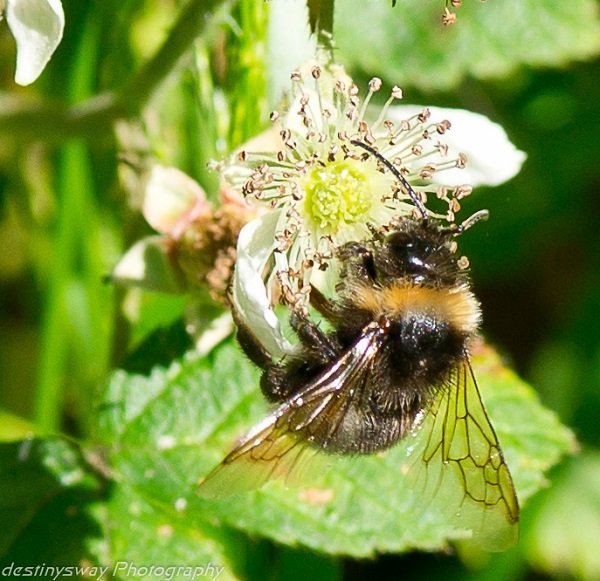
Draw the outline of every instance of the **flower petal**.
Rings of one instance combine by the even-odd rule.
[[[451,122],[451,129],[444,134],[443,140],[453,154],[466,153],[468,160],[465,169],[448,169],[433,175],[434,182],[449,186],[456,186],[467,184],[474,186],[481,185],[496,186],[509,180],[517,174],[526,158],[526,154],[516,148],[509,139],[503,128],[483,115],[460,109],[451,109],[435,107],[427,107],[431,112],[431,119],[438,121],[446,119]],[[419,113],[426,107],[417,105],[397,105],[389,108],[389,118],[395,121],[401,121]],[[445,159],[440,156],[433,161],[441,162]]]
[[[179,237],[192,221],[204,213],[210,212],[210,208],[204,191],[198,183],[177,168],[158,165],[152,167],[145,191],[143,214],[147,222],[157,231],[175,238]]]
[[[186,310],[186,330],[193,338],[196,350],[199,355],[203,356],[211,352],[213,349],[234,332],[235,326],[230,312],[208,308],[204,301],[190,303]]]
[[[233,300],[234,306],[246,324],[274,358],[279,358],[291,351],[291,346],[282,333],[279,321],[272,307],[263,277],[265,267],[275,250],[275,235],[280,215],[280,211],[274,211],[258,217],[249,223],[241,230],[238,240],[236,266],[233,279]]]
[[[15,80],[19,85],[29,85],[37,79],[45,67],[62,38],[64,27],[64,13],[60,0],[8,0],[6,10],[7,23],[15,39],[17,46],[17,62]]]
[[[162,236],[151,236],[140,240],[123,255],[110,276],[110,280],[118,284],[143,288],[148,290],[169,293],[179,293],[185,290],[182,274],[169,254],[169,248],[170,240]]]

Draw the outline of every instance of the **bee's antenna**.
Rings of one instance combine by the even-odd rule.
[[[486,220],[489,216],[488,210],[479,210],[473,214],[468,218],[458,225],[454,223],[446,227],[440,229],[440,231],[450,234],[454,236],[458,236],[463,233],[468,229],[481,220]]]
[[[419,212],[423,221],[428,221],[429,217],[427,210],[425,206],[414,189],[412,187],[407,180],[396,167],[377,150],[364,142],[357,140],[350,140],[351,144],[361,147],[377,158],[380,162],[384,164],[403,186],[409,196]]]
[[[456,227],[456,234],[460,234],[464,232],[471,227],[476,223],[481,220],[487,220],[489,216],[489,210],[479,210],[466,219],[460,224]]]

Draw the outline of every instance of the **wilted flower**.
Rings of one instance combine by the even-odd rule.
[[[209,202],[203,189],[197,182],[176,168],[154,165],[146,178],[142,213],[146,220],[159,234],[145,237],[132,246],[123,256],[113,270],[110,278],[114,282],[125,286],[167,293],[191,293],[190,301],[185,310],[186,329],[195,341],[196,351],[206,353],[233,331],[233,323],[230,313],[223,309],[228,302],[227,295],[236,259],[236,243],[241,227],[257,214],[248,208],[242,197],[224,187],[219,192],[219,204],[216,208]]]
[[[146,220],[160,235],[146,237],[135,244],[122,258],[113,271],[112,279],[119,283],[166,292],[180,292],[188,290],[207,290],[215,300],[224,302],[234,267],[236,242],[240,229],[254,215],[246,206],[242,198],[223,188],[220,193],[220,205],[216,208],[210,204],[202,187],[194,180],[176,168],[154,165],[147,178],[142,212]]]
[[[15,80],[18,84],[27,85],[35,81],[42,72],[62,38],[64,26],[64,13],[60,0],[0,0],[0,19],[5,11],[7,23],[15,39],[17,46],[17,60]]]
[[[262,340],[269,344],[274,354],[286,352],[287,344],[280,334],[272,308],[277,296],[292,308],[306,312],[312,283],[327,286],[336,276],[327,278],[336,248],[347,241],[369,239],[373,230],[384,228],[396,218],[413,214],[415,206],[396,178],[356,142],[373,147],[399,170],[414,190],[433,215],[452,222],[462,199],[471,192],[473,183],[498,184],[518,172],[525,156],[509,143],[503,130],[482,116],[466,112],[424,108],[403,108],[394,104],[403,98],[401,90],[395,86],[379,114],[372,115],[369,106],[372,97],[383,84],[378,78],[371,79],[365,99],[361,101],[358,88],[339,66],[312,63],[292,74],[292,93],[287,111],[271,115],[278,133],[270,148],[246,148],[229,161],[218,166],[226,180],[253,204],[269,208],[270,212],[244,228],[240,236],[233,292],[235,305]],[[447,140],[453,118],[467,123],[468,133],[459,127],[463,147],[456,147],[457,139]],[[465,169],[472,150],[476,159],[475,174]]]

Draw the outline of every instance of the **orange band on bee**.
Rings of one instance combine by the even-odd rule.
[[[458,286],[442,289],[409,285],[396,285],[378,288],[359,285],[355,290],[355,302],[356,306],[374,313],[375,318],[381,315],[395,317],[413,312],[422,312],[432,314],[438,318],[447,322],[458,331],[469,334],[476,331],[480,322],[481,315],[479,303],[471,291],[464,286]]]

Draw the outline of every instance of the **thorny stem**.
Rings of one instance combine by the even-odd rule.
[[[331,48],[331,41],[333,37],[334,13],[334,0],[307,0],[310,28],[312,33],[317,35],[318,43],[326,48]]]

